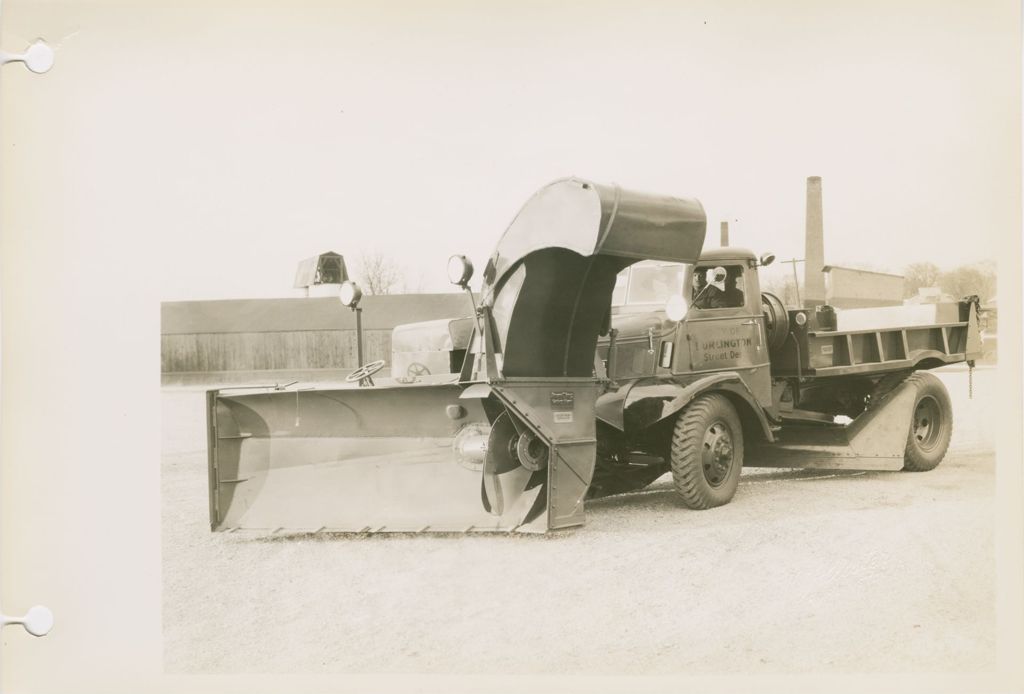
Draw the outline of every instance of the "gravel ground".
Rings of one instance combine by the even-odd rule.
[[[929,473],[822,473],[746,469],[732,504],[700,513],[680,508],[667,475],[643,492],[587,503],[587,526],[546,536],[314,536],[253,538],[209,533],[202,390],[164,389],[163,510],[164,662],[166,672],[251,673],[613,673],[650,674],[980,672],[993,667],[995,648],[993,395],[997,372],[986,368],[975,371],[975,398],[968,401],[965,369],[938,371],[953,395],[956,424],[952,447],[941,467]]]

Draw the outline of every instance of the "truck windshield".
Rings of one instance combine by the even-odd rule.
[[[652,304],[664,304],[670,296],[681,294],[687,271],[688,265],[675,263],[667,264],[647,261],[635,264],[625,269],[617,276],[612,301],[613,306]]]

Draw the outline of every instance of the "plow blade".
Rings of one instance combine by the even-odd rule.
[[[451,383],[410,386],[248,392],[210,391],[207,395],[211,529],[216,530],[248,529],[269,532],[446,532],[501,531],[542,532],[554,526],[549,510],[555,501],[578,508],[578,523],[582,523],[582,500],[590,476],[579,491],[564,486],[580,499],[560,499],[549,494],[549,478],[565,475],[563,458],[572,450],[551,453],[552,463],[541,472],[500,467],[487,459],[488,446],[494,444],[489,417],[497,418],[503,406],[495,399],[463,396],[464,387]],[[484,488],[501,498],[501,503],[488,505]],[[498,442],[499,447],[510,451],[509,444]]]
[[[784,426],[777,443],[752,446],[745,457],[745,465],[755,467],[776,467],[833,470],[897,471],[902,469],[917,391],[915,383],[908,381],[897,387],[881,402],[856,418],[848,425],[797,424]]]

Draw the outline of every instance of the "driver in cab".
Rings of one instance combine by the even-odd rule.
[[[743,305],[743,292],[737,287],[738,273],[727,271],[723,266],[717,266],[704,272],[695,273],[694,280],[694,306],[700,309],[710,309],[738,307]]]

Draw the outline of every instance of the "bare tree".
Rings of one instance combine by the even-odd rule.
[[[915,296],[920,288],[934,287],[939,285],[940,278],[942,275],[940,268],[934,264],[929,262],[921,262],[908,265],[903,272],[905,278],[904,289],[904,297],[910,297]]]
[[[397,286],[402,274],[398,265],[393,259],[378,251],[367,253],[362,253],[360,259],[361,270],[359,280],[360,285],[368,294],[375,295],[390,294]]]
[[[986,262],[973,265],[961,266],[941,275],[939,282],[942,290],[955,298],[960,298],[970,295],[978,295],[983,302],[989,301],[994,297],[996,289],[996,276],[994,263]]]
[[[781,276],[772,276],[762,278],[762,285],[761,289],[774,294],[780,298],[785,306],[790,307],[795,307],[800,305],[796,286],[792,278]]]

